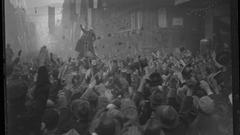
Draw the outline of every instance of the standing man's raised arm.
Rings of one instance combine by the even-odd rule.
[[[83,28],[82,23],[80,26],[81,30],[85,33],[88,32]]]

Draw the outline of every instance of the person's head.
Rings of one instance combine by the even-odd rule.
[[[157,88],[156,89],[158,90],[153,91],[150,97],[151,108],[153,109],[157,109],[155,108],[161,105],[164,104],[165,100],[165,96],[164,93]]]
[[[182,53],[186,51],[185,47],[181,47],[180,50],[181,54]]]
[[[138,114],[137,109],[134,103],[131,99],[123,99],[121,102],[121,111],[123,114],[125,119],[128,120],[133,121],[137,120],[138,116]]]
[[[216,57],[216,61],[220,64],[224,66],[229,66],[231,63],[231,53],[229,52],[222,52],[218,53]]]
[[[144,130],[144,135],[160,135],[161,131],[161,124],[159,120],[157,119],[149,119],[146,125],[146,128]]]
[[[179,116],[177,112],[172,106],[168,105],[162,105],[158,107],[157,107],[155,112],[156,118],[158,118],[159,119],[161,123],[161,127],[165,129],[169,129],[176,128],[178,126],[179,122]]]
[[[187,80],[191,79],[192,75],[192,71],[193,73],[192,68],[190,65],[188,65],[185,67],[184,68],[182,72],[182,75],[185,80]]]
[[[95,131],[98,135],[115,135],[116,133],[117,122],[115,118],[114,120],[113,118],[108,116],[107,113],[103,113],[101,117],[100,115],[100,119],[99,122]]]
[[[191,64],[193,61],[192,57],[186,57],[182,60],[187,64]]]
[[[149,87],[155,87],[161,85],[162,85],[163,81],[161,75],[157,72],[155,72],[150,75],[148,81],[147,79],[147,83],[151,86]]]
[[[71,104],[71,109],[76,119],[81,120],[89,121],[87,120],[89,120],[90,110],[90,106],[89,102],[84,100],[78,99],[74,100],[73,100]]]
[[[166,62],[165,61],[162,65],[162,70],[167,70],[167,66],[168,66]]]
[[[199,102],[199,106],[202,113],[209,115],[214,113],[215,109],[215,104],[213,99],[212,99],[208,96],[204,96],[200,98]]]
[[[96,108],[98,104],[98,94],[94,92],[90,94],[88,98],[89,103],[92,108]]]
[[[79,80],[79,77],[75,75],[76,76],[73,76],[72,80],[72,84],[75,85],[77,85]]]
[[[135,88],[136,87],[137,88],[138,87],[140,82],[140,78],[136,75],[131,75],[131,85]]]
[[[191,78],[186,82],[190,85],[188,86],[193,86],[198,84],[198,80],[197,80],[196,76],[191,76]]]

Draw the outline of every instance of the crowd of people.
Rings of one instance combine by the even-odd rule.
[[[211,52],[203,55],[201,53],[193,54],[187,49],[183,47],[174,49],[176,51],[168,52],[160,50],[154,53],[149,57],[139,56],[132,58],[128,57],[124,59],[104,60],[96,57],[70,58],[65,62],[47,51],[47,47],[45,45],[41,50],[39,56],[36,60],[29,62],[25,62],[21,61],[21,51],[19,51],[16,57],[9,47],[7,52],[8,60],[6,71],[7,75],[6,85],[7,101],[7,128],[6,130],[9,135],[233,135],[232,97],[232,83],[231,60],[229,49],[225,49],[220,53]]]

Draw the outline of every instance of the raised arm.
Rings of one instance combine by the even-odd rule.
[[[84,26],[80,25],[81,30],[85,33],[88,32],[82,27]]]
[[[89,96],[93,91],[96,84],[96,79],[95,81],[94,77],[92,77],[91,82],[89,85],[89,86],[86,90],[81,97],[81,99],[83,99],[87,100]]]

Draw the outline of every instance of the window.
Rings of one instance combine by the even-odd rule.
[[[162,8],[158,9],[158,24],[159,28],[166,28],[167,26],[167,13],[165,8]]]
[[[91,30],[92,26],[92,9],[90,8],[88,8],[88,18],[87,16],[88,20],[88,28],[90,28]]]
[[[137,29],[140,30],[141,30],[143,23],[143,15],[142,11],[138,11],[137,14]]]
[[[141,30],[143,23],[143,15],[142,11],[135,11],[131,13],[131,29],[134,30]]]

